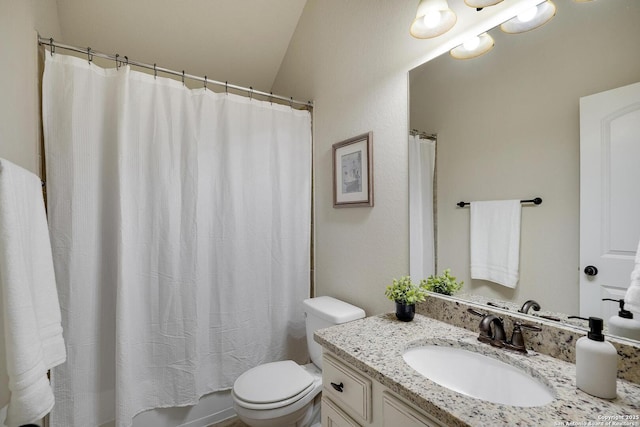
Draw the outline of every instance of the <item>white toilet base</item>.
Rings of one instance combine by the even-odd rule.
[[[318,395],[310,402],[292,413],[276,418],[270,418],[258,419],[253,416],[258,415],[264,415],[259,412],[245,409],[236,405],[236,412],[239,419],[250,427],[308,427],[320,421],[320,404],[321,396],[319,392]]]

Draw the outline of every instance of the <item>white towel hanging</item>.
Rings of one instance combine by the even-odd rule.
[[[66,353],[62,332],[60,311],[54,273],[53,263],[40,180],[36,175],[0,158],[0,295],[3,327],[4,351],[0,351],[0,385],[0,406],[8,405],[5,424],[9,427],[35,423],[52,409],[54,402],[53,394],[47,378],[47,370],[65,361]]]
[[[503,201],[493,201],[471,202],[470,229],[470,244],[471,278],[476,279],[488,280],[510,288],[515,288],[519,278],[519,255],[520,237],[521,205],[520,200],[505,200]]]

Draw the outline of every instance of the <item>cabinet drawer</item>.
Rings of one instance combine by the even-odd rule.
[[[321,402],[321,422],[323,427],[362,427],[346,414],[333,402],[327,397],[323,396]]]
[[[323,387],[324,393],[329,394],[338,405],[350,409],[356,415],[365,421],[370,421],[371,417],[371,403],[372,383],[370,379],[332,357],[324,353],[323,358]]]

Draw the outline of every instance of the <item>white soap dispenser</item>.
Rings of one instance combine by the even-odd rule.
[[[618,315],[612,316],[609,320],[607,325],[610,334],[635,340],[640,340],[640,321],[634,319],[633,313],[625,309],[624,308],[624,299],[615,300],[617,299],[604,298],[603,301],[611,301],[619,303],[619,310]]]
[[[588,319],[580,318],[589,321],[589,326],[590,330],[587,336],[577,340],[576,345],[576,384],[578,388],[591,395],[606,399],[615,399],[616,395],[618,355],[614,346],[610,343],[604,340],[604,335],[602,334],[603,322],[602,318],[592,317]],[[569,316],[574,317],[581,318],[576,316]]]

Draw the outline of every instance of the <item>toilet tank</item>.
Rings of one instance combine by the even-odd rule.
[[[312,361],[317,367],[322,368],[322,347],[313,339],[314,332],[320,329],[360,319],[365,317],[365,312],[360,308],[340,300],[327,296],[322,296],[313,298],[305,299],[303,302],[306,324],[306,332],[308,349]]]

